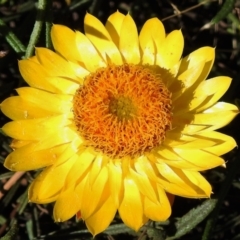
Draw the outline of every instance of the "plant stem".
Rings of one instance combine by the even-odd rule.
[[[53,49],[53,47],[51,39],[51,35],[52,21],[52,8],[51,10],[52,4],[52,0],[48,0],[47,2],[46,11],[46,24],[45,22],[46,28],[46,37],[45,35],[46,43],[46,47],[50,49]]]
[[[25,56],[25,58],[28,58],[32,56],[34,51],[35,46],[39,38],[42,28],[43,23],[45,20],[45,19],[47,8],[46,6],[48,5],[47,2],[49,0],[39,0],[38,3],[37,18],[35,23],[34,26],[32,33],[30,37],[29,44],[28,44]]]

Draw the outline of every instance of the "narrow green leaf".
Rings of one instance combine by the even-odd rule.
[[[12,226],[6,235],[1,238],[0,239],[1,240],[15,240],[17,236],[18,232],[18,229],[17,224],[13,224]]]
[[[196,208],[191,210],[178,221],[176,222],[175,226],[177,231],[176,232],[174,236],[171,236],[166,239],[166,240],[170,240],[179,238],[182,236],[183,236],[189,232],[194,228],[201,222],[205,219],[214,208],[217,202],[217,199],[210,199],[205,201],[202,204]]]
[[[17,37],[8,27],[2,19],[0,19],[0,34],[4,36],[9,45],[11,46],[14,51],[22,57],[25,52],[25,47]]]
[[[212,20],[211,22],[214,24],[218,23],[220,21],[224,18],[233,10],[235,3],[236,0],[225,0],[225,1],[220,10]]]
[[[37,19],[34,25],[34,27],[30,37],[29,43],[27,47],[25,57],[26,59],[31,57],[33,55],[35,46],[38,41],[42,28],[43,23],[45,20],[46,8],[47,4],[47,0],[39,0],[38,3]]]

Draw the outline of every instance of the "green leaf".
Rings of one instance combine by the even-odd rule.
[[[13,224],[12,226],[6,235],[1,238],[0,239],[1,240],[12,240],[16,239],[18,233],[18,229],[17,224]]]
[[[233,10],[235,3],[236,0],[225,0],[224,4],[223,4],[221,9],[220,10],[212,20],[211,22],[214,24],[218,23],[220,21],[224,18]]]
[[[189,232],[194,228],[201,222],[205,219],[214,208],[217,202],[217,199],[210,199],[205,201],[202,204],[196,208],[191,210],[179,220],[176,222],[175,226],[177,231],[176,232],[174,236],[171,236],[166,239],[166,240],[170,240],[179,238],[182,236],[183,236]]]

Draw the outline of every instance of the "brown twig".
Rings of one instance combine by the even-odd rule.
[[[14,173],[14,175],[12,175],[12,177],[4,184],[3,189],[4,191],[8,191],[21,177],[26,173],[24,172],[19,172],[21,171]],[[0,199],[4,196],[4,192],[0,192]]]
[[[171,18],[181,15],[184,13],[188,12],[205,4],[210,2],[217,1],[215,0],[207,0],[203,1],[198,4],[188,8],[182,11],[178,10],[177,13],[176,13],[165,18],[161,19],[161,21],[164,21]]]

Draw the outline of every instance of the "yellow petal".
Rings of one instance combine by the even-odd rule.
[[[183,148],[196,148],[200,149],[208,147],[210,147],[217,144],[217,141],[213,139],[210,139],[210,138],[197,135],[191,136],[181,135],[180,138],[178,134],[175,134],[170,132],[172,131],[168,132],[163,144],[165,146]]]
[[[198,148],[196,149],[207,147],[213,146],[216,142],[212,140],[211,140],[200,138],[192,141],[186,142],[177,141],[169,139],[165,139],[164,144],[164,146],[175,147],[185,149]]]
[[[33,142],[31,141],[19,140],[13,139],[10,145],[10,147],[14,150],[15,150],[31,143]]]
[[[72,79],[76,79],[77,77],[76,73],[72,67],[73,66],[69,64],[69,62],[62,57],[56,53],[46,48],[36,48],[36,56],[39,62],[47,72],[48,77],[49,76],[53,76],[66,77]]]
[[[102,167],[101,170],[101,171],[97,176],[93,185],[90,185],[90,180],[89,176],[85,186],[83,194],[83,195],[88,197],[83,198],[82,200],[81,211],[82,217],[84,220],[90,217],[95,211],[99,205],[106,183],[107,185],[108,175],[108,171],[106,167]],[[91,199],[91,201],[88,200]]]
[[[186,188],[185,184],[186,185],[188,185],[188,183],[184,177],[181,169],[176,169],[178,168],[171,167],[167,164],[164,162],[160,162],[156,164],[156,166],[159,172],[166,180],[179,186],[183,188]],[[189,187],[191,187],[190,185]]]
[[[185,149],[175,148],[172,150],[180,156],[180,157],[197,166],[203,170],[211,169],[212,168],[222,165],[224,162],[225,161],[221,158],[213,154],[207,152],[203,150],[197,149]]]
[[[169,217],[171,214],[171,206],[164,190],[158,186],[159,202],[153,202],[146,197],[144,199],[144,212],[145,216],[154,221],[166,221]]]
[[[157,57],[156,64],[160,66],[161,67],[168,69],[172,68],[174,65],[178,63],[181,57],[183,51],[184,41],[183,36],[181,30],[175,30],[168,34],[163,43],[157,43],[156,48],[157,46]]]
[[[88,230],[92,233],[93,237],[94,236],[103,231],[108,227],[114,218],[115,215],[117,210],[113,199],[112,196],[110,196],[103,202],[102,202],[98,209],[95,213],[85,220]],[[101,219],[100,221],[98,220]]]
[[[161,150],[158,151],[158,155],[156,157],[157,162],[160,163],[165,163],[170,166],[182,169],[187,169],[196,171],[200,171],[202,170],[202,166],[200,164],[199,166],[194,163],[183,158],[173,151],[173,149],[169,148],[163,146],[162,148],[161,146]]]
[[[197,97],[200,95],[204,95],[211,96],[211,98],[204,102],[198,107],[197,106],[197,111],[199,112],[210,107],[218,101],[228,89],[231,83],[231,78],[222,76],[218,77],[217,77],[209,79],[208,80],[203,82],[203,83],[197,91],[195,95]]]
[[[156,195],[156,191],[153,186],[153,185],[149,180],[148,176],[144,173],[139,173],[135,171],[132,169],[130,169],[131,178],[132,178],[138,187],[139,191],[143,194],[142,195],[147,197],[148,198],[153,202],[157,202],[158,200]]]
[[[148,154],[148,156],[143,156],[139,157],[137,161],[134,164],[134,166],[137,172],[139,172],[141,174],[146,174],[151,181],[155,182],[157,181],[157,177],[155,173],[155,164],[151,164],[154,162],[155,163],[157,161],[155,155],[156,154]]]
[[[204,47],[197,50],[192,53],[183,59],[182,60],[179,69],[177,78],[182,81],[182,85],[177,81],[171,85],[171,89],[174,93],[173,94],[173,98],[174,104],[179,107],[174,108],[179,109],[185,105],[190,103],[194,98],[194,93],[201,83],[205,80],[209,73],[212,67],[214,61],[215,53],[213,48],[208,47]],[[176,92],[177,89],[181,89]]]
[[[84,80],[84,78],[88,75],[89,75],[90,72],[86,69],[85,65],[81,62],[80,63],[76,63],[68,61],[68,64],[69,66],[73,71],[76,76],[76,78],[69,79],[69,80],[76,81],[78,83],[82,84]]]
[[[57,116],[42,118],[32,119],[22,120],[18,120],[10,122],[4,125],[2,129],[5,133],[13,138],[21,140],[38,140],[43,139],[47,136],[55,132],[56,130],[57,129],[53,126],[57,126],[58,131],[62,130],[63,127],[71,123],[71,119],[70,121],[66,116],[62,115],[58,116]]]
[[[236,106],[234,105],[222,102],[218,102],[213,106],[202,113],[192,114],[194,113],[185,113],[182,115],[174,115],[172,120],[173,126],[180,126],[185,127],[185,125],[189,126],[189,124],[193,125],[197,125],[208,126],[205,130],[211,131],[217,129],[218,129],[226,125],[230,122],[237,116],[239,112]],[[186,133],[185,131],[184,129],[184,133]],[[200,131],[204,131],[204,129],[203,130]]]
[[[77,132],[69,127],[65,127],[67,128],[62,128],[61,131],[58,131],[54,133],[55,134],[48,136],[46,139],[39,141],[36,147],[36,150],[38,150],[46,148],[50,148],[50,147],[66,143],[71,143],[71,148],[66,148],[70,151],[75,153],[82,147],[79,145],[82,145],[84,141]]]
[[[220,112],[231,111],[238,112],[238,109],[236,105],[235,107],[235,105],[224,102],[217,102],[216,104],[209,108],[203,111],[203,113],[216,113]]]
[[[101,171],[104,164],[103,163],[103,157],[102,155],[98,155],[95,159],[91,167],[91,169],[89,173],[89,184],[90,186],[94,185],[94,183]]]
[[[68,113],[72,112],[72,102],[73,96],[69,95],[59,94],[54,94],[41,90],[35,88],[27,87],[23,87],[17,89],[18,94],[25,100],[28,102],[33,103],[38,108],[46,109],[48,111],[54,113],[52,114],[63,113]]]
[[[122,54],[126,63],[138,64],[140,61],[140,56],[139,45],[138,34],[135,22],[129,14],[127,14],[124,19],[122,25],[121,31],[120,34],[119,47],[120,51]]]
[[[200,125],[202,124],[209,125],[208,131],[210,131],[215,130],[227,125],[229,123],[237,116],[239,112],[236,106],[234,105],[222,102],[218,102],[213,106],[202,113],[196,114],[194,115],[194,119],[191,124],[195,124]]]
[[[202,171],[202,167],[197,166],[190,162],[186,160],[182,159],[181,161],[175,160],[171,160],[160,157],[158,158],[158,162],[163,162],[165,163],[171,167],[173,167],[181,169],[185,169],[195,171]]]
[[[130,171],[131,175],[134,180],[137,184],[142,195],[148,197],[151,201],[155,202],[159,201],[156,187],[154,183],[156,181],[150,181],[152,180],[149,175],[145,171],[149,163],[149,159],[146,157],[138,157],[134,163],[134,169],[136,169],[136,171],[133,171],[131,168]]]
[[[140,33],[139,38],[140,46],[142,57],[142,63],[145,64],[151,64],[151,65],[155,64],[156,44],[157,44],[161,45],[165,38],[165,30],[163,25],[160,20],[156,18],[152,18],[145,22]]]
[[[122,182],[122,171],[121,164],[119,163],[114,163],[114,165],[112,161],[110,161],[108,165],[109,183],[111,195],[113,199],[115,202],[116,207],[120,206],[119,205],[119,197],[120,191],[122,187],[123,183]]]
[[[219,143],[215,145],[210,147],[204,148],[204,151],[206,151],[216,155],[220,156],[230,151],[237,146],[236,142],[235,141],[232,137],[229,136],[218,132],[212,131],[210,132],[206,132],[200,133],[200,136],[203,136],[215,139]]]
[[[24,79],[30,86],[45,90],[51,92],[56,92],[56,90],[54,86],[53,86],[47,81],[45,79],[48,73],[47,74],[47,70],[34,60],[30,59],[26,59],[28,60],[22,60],[18,62],[19,68],[21,74]]]
[[[145,46],[149,43],[148,42],[153,40],[160,46],[164,40],[165,38],[165,31],[164,27],[162,23],[159,19],[155,18],[150,18],[152,19],[147,20],[143,26],[139,35],[139,38],[141,50],[144,50]]]
[[[79,202],[79,198],[78,194],[76,194],[73,187],[71,188],[69,188],[65,191],[60,194],[54,206],[53,214],[55,221],[60,222],[66,221],[67,220],[74,216],[80,208]]]
[[[181,60],[183,59],[180,59],[176,64],[169,69],[170,75],[171,73],[173,77],[176,77],[179,71],[180,66],[181,64]],[[170,85],[174,82],[171,81],[168,86],[172,86]]]
[[[73,156],[74,156],[75,154],[77,159],[79,157],[78,153],[79,149],[81,149],[82,146],[80,145],[83,143],[82,139],[77,136],[70,141],[67,142],[69,142],[68,146],[57,159],[55,163],[54,162],[55,166],[56,166],[60,165],[64,163]],[[67,181],[68,180],[65,180],[65,184]],[[74,161],[76,162],[78,160]]]
[[[204,192],[205,192],[206,196],[209,197],[212,192],[212,190],[211,186],[207,180],[198,172],[193,171],[183,170],[184,174],[188,177],[189,180]]]
[[[75,36],[76,38],[74,31],[67,27],[62,25],[54,24],[51,29],[51,37],[54,48],[56,51],[57,52],[63,56],[64,58],[74,62],[81,61],[79,52],[75,44]]]
[[[34,150],[36,143],[30,143],[10,153],[7,157],[4,163],[4,166],[9,169],[13,171],[28,171],[36,169],[39,169],[53,164],[62,153],[68,146],[68,144],[64,145],[57,146],[37,151]]]
[[[123,222],[129,227],[135,230],[136,231],[138,231],[141,226],[145,224],[148,219],[144,216],[143,210],[143,206],[142,197],[140,194],[137,184],[130,178],[125,178],[124,181],[124,189],[123,198],[120,204],[119,209],[119,213]]]
[[[211,47],[203,47],[201,48],[200,48],[191,53],[187,56],[182,59],[178,74],[179,75],[181,75],[186,70],[198,65],[199,63],[204,62],[205,62],[205,65],[201,74],[199,78],[203,80],[205,80],[209,73],[212,67],[215,57],[215,49]]]
[[[171,193],[171,194],[183,197],[190,198],[204,198],[208,197],[203,191],[196,186],[192,187],[192,188],[187,185],[184,186],[184,188],[181,186],[175,185],[177,184],[167,182],[167,181],[163,179],[159,181],[159,186],[163,188],[167,192]]]
[[[121,55],[116,45],[112,41],[110,36],[104,25],[96,18],[92,15],[87,13],[85,16],[84,23],[85,34],[90,40],[96,48],[101,55],[103,59],[107,62],[108,56],[110,59],[111,63],[113,63],[117,65],[119,65],[123,63]]]
[[[69,172],[66,179],[64,188],[66,188],[66,189],[76,185],[82,179],[86,173],[86,172],[90,170],[89,168],[91,167],[96,155],[87,149],[85,149],[85,150],[79,153],[78,154],[78,159],[72,167]]]
[[[174,141],[189,142],[196,140],[196,137],[195,136],[185,135],[180,132],[181,131],[176,131],[176,129],[174,129],[172,130],[167,132],[166,134],[166,138],[170,139]]]
[[[147,174],[151,180],[152,180],[159,184],[159,187],[163,189],[167,192],[177,195],[186,197],[197,198],[207,197],[205,193],[203,191],[193,184],[188,180],[183,172],[177,164],[182,161],[178,161],[169,160],[169,161],[162,158],[158,158],[155,154],[151,154],[147,156],[149,157],[149,161],[153,162],[150,165],[150,162],[145,162],[145,166],[141,166]],[[176,167],[172,166],[167,163],[176,163]],[[186,162],[191,166],[185,166],[190,168],[194,165],[190,165],[190,163]],[[198,171],[198,169],[195,170]]]
[[[167,146],[162,146],[158,149],[157,153],[161,156],[166,159],[173,160],[177,160],[181,161],[183,159],[175,153],[172,148],[166,147]]]
[[[8,117],[13,120],[27,119],[40,118],[48,116],[53,115],[53,113],[45,109],[40,108],[34,104],[27,101],[18,96],[13,96],[15,97],[10,97],[4,100],[1,104],[1,111]]]
[[[227,77],[217,77],[212,79],[211,79],[201,82],[199,86],[198,86],[195,91],[193,88],[187,89],[186,90],[185,94],[179,95],[174,100],[176,101],[174,113],[175,115],[182,114],[183,112],[195,110],[195,111],[199,112],[212,106],[226,91],[230,85],[231,81],[231,79]],[[186,107],[184,110],[184,103]],[[188,103],[187,107],[186,103]]]
[[[78,82],[76,82],[68,78],[64,77],[46,77],[45,79],[55,87],[57,93],[69,94],[74,95],[76,91],[79,87],[79,83],[81,84],[84,82],[79,79],[80,78],[74,79]],[[83,75],[83,73],[78,74],[81,75]],[[89,73],[85,74],[88,75]],[[77,68],[76,71],[78,71]]]
[[[107,66],[106,65],[106,64],[102,58],[99,54],[96,49],[90,41],[83,33],[76,31],[76,42],[79,53],[80,52],[83,59],[83,62],[86,67],[87,70],[91,72],[95,72],[98,68]]]
[[[161,163],[158,167],[161,175],[162,173],[164,177],[159,176],[158,179],[159,186],[164,189],[168,192],[175,195],[183,196],[184,197],[195,198],[210,197],[205,192],[191,181],[188,178],[185,173],[181,170],[177,168],[169,168],[172,170],[169,175],[164,169],[163,169],[159,167],[163,164]]]
[[[47,167],[44,171],[39,174],[37,178],[33,181],[29,188],[29,201],[39,203],[48,203],[50,199],[57,196],[58,197],[61,190],[64,184],[66,176],[67,176],[68,172],[76,160],[77,159],[77,155],[73,155],[73,156],[62,164],[57,166],[54,165],[50,167]]]
[[[176,126],[176,129],[180,131],[184,134],[188,134],[190,135],[198,133],[202,131],[203,131],[209,127],[206,125],[192,125],[188,123],[181,125],[181,123],[178,125],[181,127],[177,128]]]
[[[67,128],[62,128],[61,131],[57,131],[52,134],[48,135],[45,139],[41,139],[41,141],[36,142],[35,146],[34,147],[34,151],[37,151],[53,147],[59,145],[67,143],[71,143],[71,148],[69,149],[75,153],[79,147],[83,142],[82,138],[81,138],[77,132],[69,127],[65,127]]]
[[[123,21],[125,17],[126,16],[120,13],[121,12],[116,11],[116,12],[109,16],[108,20],[107,18],[106,26],[105,26],[108,32],[111,37],[112,40],[118,48],[119,44],[120,33]]]
[[[183,93],[191,87],[194,83],[198,82],[199,79],[202,81],[204,80],[199,78],[201,74],[203,70],[205,63],[205,62],[201,61],[203,62],[199,62],[197,65],[190,68],[189,68],[177,77],[177,78],[179,81],[180,82],[176,81],[171,85],[170,90],[174,92],[175,91],[181,91],[181,93]]]
[[[83,200],[87,197],[84,194],[84,190],[87,183],[87,186],[89,186],[87,180],[88,182],[88,175],[89,175],[87,171],[86,172],[82,177],[81,177],[79,182],[76,182],[77,185],[76,186],[75,190],[74,190],[76,194],[77,194],[79,198],[79,202],[80,210],[81,212],[82,201],[83,203]]]

